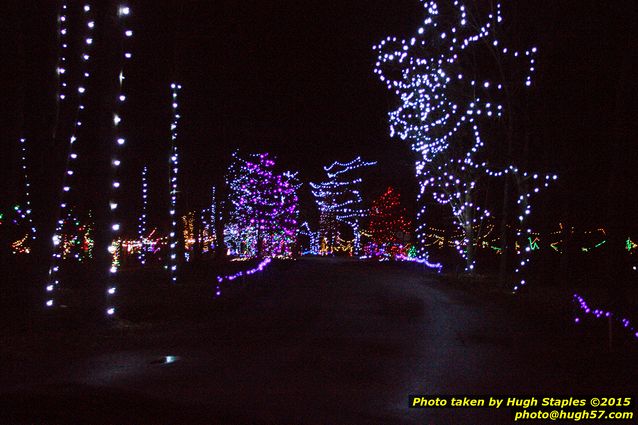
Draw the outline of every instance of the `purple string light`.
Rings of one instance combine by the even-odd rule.
[[[244,271],[240,271],[236,273],[231,275],[221,276],[217,276],[217,282],[218,282],[215,295],[220,297],[221,291],[220,284],[226,281],[232,281],[240,277],[245,276],[249,276],[262,271],[266,268],[267,265],[271,263],[272,259],[271,258],[267,258],[258,264],[256,268],[251,269]]]
[[[573,294],[573,300],[584,314],[591,314],[599,318],[603,317],[610,318],[614,319],[622,324],[623,328],[628,329],[632,333],[634,337],[638,339],[638,331],[631,325],[630,321],[626,318],[621,318],[617,316],[613,313],[609,311],[605,311],[600,309],[594,309],[590,308],[584,299],[578,294]],[[579,324],[580,318],[576,317],[574,321]]]

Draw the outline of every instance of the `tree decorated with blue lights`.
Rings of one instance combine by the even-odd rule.
[[[496,161],[486,147],[494,148],[504,138],[499,136],[499,126],[510,125],[512,113],[509,100],[517,87],[530,88],[535,70],[536,47],[520,51],[503,46],[498,39],[504,21],[500,3],[496,3],[490,12],[470,14],[468,9],[461,1],[443,2],[421,0],[428,14],[414,35],[406,39],[388,37],[375,46],[377,57],[374,73],[399,99],[397,108],[389,113],[390,134],[408,142],[416,155],[415,170],[420,186],[418,200],[421,206],[417,214],[416,232],[419,258],[428,259],[424,245],[428,228],[426,222],[426,197],[431,197],[438,203],[449,207],[454,225],[464,234],[456,250],[466,259],[466,271],[473,271],[475,264],[473,249],[476,244],[476,228],[492,214],[482,193],[486,185],[483,181],[492,178],[513,178],[518,190],[516,201],[518,209],[516,228],[521,229],[531,210],[529,198],[557,176],[525,173],[512,163],[509,155],[505,155],[505,161]],[[530,260],[524,257],[514,271],[519,272]],[[526,282],[522,278],[515,286],[515,291]],[[524,237],[523,230],[518,230],[516,238]]]

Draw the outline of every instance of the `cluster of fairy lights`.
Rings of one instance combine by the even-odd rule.
[[[169,243],[169,260],[168,264],[171,282],[177,282],[177,224],[176,211],[178,186],[177,181],[179,161],[177,142],[178,130],[178,122],[181,117],[178,111],[178,93],[181,88],[181,84],[171,83],[172,99],[172,107],[173,119],[170,126],[171,132],[171,142],[169,168],[170,207],[169,212],[170,220]]]
[[[141,180],[142,190],[142,207],[139,219],[138,220],[138,235],[141,245],[138,255],[138,259],[143,266],[146,262],[146,253],[145,244],[146,240],[147,224],[147,213],[148,195],[147,166],[144,166],[142,170],[142,176]]]
[[[478,176],[503,177],[509,174],[521,178],[518,167],[510,165],[501,170],[493,170],[485,163],[475,159],[484,146],[478,125],[483,121],[501,117],[504,111],[502,103],[493,100],[507,91],[509,82],[481,79],[463,74],[468,70],[462,62],[472,47],[489,45],[496,55],[508,56],[528,63],[527,71],[513,84],[523,84],[527,87],[531,86],[531,77],[535,70],[536,47],[522,52],[501,46],[496,36],[496,27],[502,24],[501,5],[497,3],[495,13],[489,15],[487,21],[481,25],[470,22],[466,7],[457,0],[453,4],[455,19],[445,29],[437,1],[422,1],[428,15],[415,35],[408,39],[387,38],[374,47],[378,54],[374,72],[383,83],[400,98],[400,106],[389,114],[390,133],[410,142],[412,149],[421,157],[416,163],[416,175],[420,183],[419,200],[429,191],[436,201],[451,208],[455,223],[467,236],[458,244],[457,250],[467,261],[467,270],[474,269],[474,260],[466,257],[465,245],[471,242],[467,237],[473,226],[491,215],[489,210],[478,205],[473,194],[477,187]],[[522,179],[534,182],[531,192],[520,195],[517,201],[520,211],[519,224],[531,213],[529,197],[557,176],[522,173]],[[419,257],[428,258],[424,246],[427,229],[425,222],[425,205],[417,213],[417,236],[421,245]],[[530,260],[524,257],[515,271],[519,273]],[[472,135],[470,146],[464,147],[467,132]],[[525,280],[520,280],[514,290],[525,284]],[[453,154],[459,151],[463,152],[459,157]]]
[[[271,263],[272,259],[270,258],[264,258],[255,268],[247,270],[237,272],[231,275],[219,276],[216,277],[217,283],[215,296],[219,297],[222,293],[221,289],[221,285],[224,281],[229,282],[239,278],[252,275],[256,273],[261,272]]]
[[[73,259],[82,262],[93,258],[93,253],[94,241],[92,235],[94,226],[92,220],[90,212],[87,220],[82,221],[70,208],[64,222],[60,236],[59,250],[63,259]]]
[[[351,227],[354,235],[354,249],[357,253],[360,248],[360,220],[367,215],[367,211],[361,207],[362,199],[360,191],[361,178],[351,178],[347,174],[359,169],[376,165],[376,162],[364,162],[361,157],[357,157],[348,163],[335,162],[328,166],[324,167],[328,180],[320,183],[310,183],[320,214],[325,218],[324,227],[334,219]],[[332,232],[324,228],[319,230],[323,237],[333,238],[338,235]],[[329,246],[335,241],[328,241]]]
[[[638,330],[631,324],[630,320],[612,312],[601,309],[591,309],[582,296],[574,293],[573,298],[574,302],[583,314],[588,315],[592,315],[598,318],[606,318],[615,320],[621,324],[624,329],[631,333],[634,337],[638,339]],[[580,323],[581,319],[578,316],[574,318],[575,323]]]
[[[264,256],[273,257],[290,257],[297,237],[298,227],[298,190],[301,185],[298,181],[297,173],[285,172],[281,174],[275,172],[275,162],[267,153],[250,155],[246,160],[235,153],[226,180],[230,195],[231,209],[228,224],[224,230],[230,248],[237,255],[244,257]]]
[[[46,295],[45,306],[54,307],[54,293],[60,282],[58,274],[60,269],[60,261],[62,257],[61,246],[62,238],[61,234],[65,221],[65,217],[69,216],[70,210],[68,203],[69,194],[71,190],[71,180],[75,173],[78,156],[76,152],[76,143],[81,125],[81,113],[85,108],[83,101],[86,90],[86,84],[90,75],[88,68],[90,57],[90,50],[93,43],[92,35],[95,25],[91,11],[91,4],[85,4],[82,8],[85,29],[86,33],[81,50],[81,69],[77,88],[78,104],[69,140],[68,154],[63,178],[58,215],[52,240],[53,244],[53,250],[46,288]],[[61,87],[58,96],[60,101],[65,99],[68,86],[64,77],[68,71],[66,63],[67,59],[68,18],[67,14],[68,6],[66,2],[61,5],[59,19],[59,28],[60,40],[62,49],[56,73],[60,76]]]
[[[109,206],[111,213],[111,221],[112,241],[109,246],[109,252],[112,256],[106,293],[107,301],[106,314],[110,316],[115,315],[115,308],[113,304],[113,296],[116,292],[115,279],[120,266],[121,244],[119,237],[122,226],[118,219],[118,211],[121,186],[119,169],[121,168],[121,159],[122,155],[121,151],[125,145],[126,141],[122,133],[122,119],[120,115],[121,106],[125,102],[126,98],[124,90],[124,79],[125,64],[132,56],[127,47],[127,41],[132,37],[133,33],[125,23],[125,19],[130,13],[130,7],[121,4],[118,8],[118,17],[123,37],[121,56],[122,61],[118,78],[118,89],[116,95],[116,106],[113,116],[113,123],[115,130],[115,142],[113,146],[111,174],[112,178]]]

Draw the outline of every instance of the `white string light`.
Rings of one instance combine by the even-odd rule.
[[[168,263],[171,282],[177,283],[177,221],[176,216],[177,194],[177,181],[179,161],[177,142],[178,128],[178,121],[181,118],[178,111],[178,93],[181,88],[181,84],[171,83],[172,97],[172,105],[173,119],[171,123],[171,137],[169,169],[170,205],[169,214],[170,222],[169,245],[169,259]]]
[[[59,86],[56,100],[60,105],[66,98],[66,90],[67,86],[66,77],[68,75],[67,68],[67,56],[68,44],[67,40],[68,30],[68,5],[66,1],[64,1],[61,6],[58,18],[58,28],[60,44],[60,54],[56,68],[56,72],[58,79]]]
[[[86,84],[90,76],[88,71],[90,55],[89,54],[92,43],[86,42],[86,40],[92,40],[92,35],[94,28],[94,22],[92,18],[90,5],[86,4],[83,9],[83,14],[85,30],[85,43],[81,44],[81,48],[80,75],[77,88],[78,104],[75,114],[71,132],[65,170],[63,177],[60,201],[54,233],[52,237],[53,248],[51,262],[45,287],[46,292],[45,307],[55,307],[55,291],[60,284],[58,274],[60,267],[59,263],[62,256],[60,249],[61,235],[65,219],[70,215],[70,208],[68,198],[71,191],[71,179],[75,172],[78,155],[76,151],[76,142],[78,138],[79,129],[82,124],[81,118],[84,107],[83,99],[86,94]],[[65,100],[67,84],[62,76],[67,74],[68,70],[66,63],[67,57],[65,52],[68,47],[66,40],[68,31],[67,3],[63,3],[59,18],[60,24],[60,33],[62,45],[62,51],[57,71],[60,76],[61,86],[58,100]]]
[[[113,123],[115,130],[115,138],[112,150],[110,195],[109,208],[111,215],[111,241],[108,250],[112,257],[107,280],[106,299],[106,316],[113,316],[117,310],[114,304],[114,296],[116,292],[116,277],[120,267],[118,251],[121,247],[118,239],[123,227],[119,220],[122,216],[118,213],[121,185],[120,174],[122,150],[126,143],[122,130],[122,118],[119,114],[126,99],[124,91],[125,65],[131,56],[127,46],[131,31],[127,26],[125,18],[131,13],[127,5],[119,5],[118,10],[119,27],[122,32],[121,66],[118,77],[118,86],[115,98],[115,109],[113,115]]]
[[[147,173],[147,168],[148,167],[144,166],[142,172],[142,209],[140,214],[138,228],[138,232],[139,240],[141,244],[139,253],[138,257],[141,264],[144,265],[146,261],[146,247],[145,245],[146,239],[147,209],[148,192]]]
[[[25,201],[25,207],[20,218],[28,220],[27,221],[29,228],[28,238],[32,241],[36,241],[36,229],[33,223],[30,189],[30,182],[28,174],[26,139],[24,138],[19,138],[21,155],[20,166],[23,177]]]

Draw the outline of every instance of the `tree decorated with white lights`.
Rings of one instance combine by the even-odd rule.
[[[229,198],[231,206],[226,234],[229,242],[233,245],[236,253],[246,257],[281,256],[287,257],[292,256],[298,230],[298,200],[297,191],[300,186],[294,173],[287,172],[280,174],[275,172],[275,162],[267,153],[250,155],[246,158],[241,158],[235,151],[226,181],[229,191]]]
[[[390,133],[408,141],[416,155],[416,176],[420,184],[419,199],[422,206],[417,215],[417,234],[420,258],[428,258],[423,244],[427,231],[425,220],[425,196],[431,196],[439,203],[450,207],[455,225],[464,233],[463,243],[457,248],[467,261],[467,270],[473,270],[475,260],[470,249],[475,243],[474,228],[491,215],[489,208],[479,201],[478,188],[479,177],[513,177],[518,183],[517,188],[530,187],[530,191],[521,191],[516,201],[520,211],[517,225],[519,229],[531,211],[529,197],[557,176],[522,173],[515,164],[498,164],[495,169],[485,149],[484,137],[488,137],[490,146],[500,142],[496,130],[504,115],[512,112],[503,107],[509,105],[507,99],[516,86],[530,87],[535,69],[536,48],[521,51],[509,49],[499,43],[498,30],[504,23],[499,2],[481,22],[476,21],[461,1],[443,2],[422,0],[428,15],[411,39],[388,37],[374,47],[378,55],[374,71],[378,77],[399,99],[399,106],[389,114]],[[523,259],[517,271],[530,260]],[[519,231],[516,237],[521,237],[523,232]]]
[[[354,171],[377,164],[374,162],[366,162],[358,157],[347,163],[336,162],[323,168],[327,176],[327,180],[320,183],[310,183],[315,200],[319,209],[320,217],[319,237],[328,252],[332,252],[339,236],[337,222],[344,223],[352,229],[354,237],[354,253],[358,254],[360,247],[360,220],[367,215],[367,210],[362,207],[362,197],[360,191],[361,177],[353,177]]]

